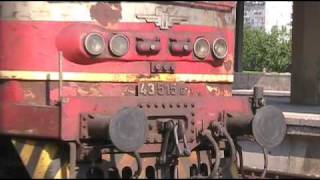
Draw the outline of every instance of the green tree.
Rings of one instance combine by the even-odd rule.
[[[244,70],[251,71],[261,71],[265,68],[267,71],[278,72],[286,72],[291,61],[291,30],[289,30],[284,26],[280,28],[276,26],[272,28],[270,33],[266,32],[262,29],[253,28],[246,26],[244,30],[244,43],[243,66]]]

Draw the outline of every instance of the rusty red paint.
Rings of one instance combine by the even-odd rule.
[[[2,101],[17,102],[27,104],[47,105],[51,104],[55,104],[59,99],[59,88],[57,82],[31,81],[18,82],[12,81],[8,81],[7,83],[3,82],[2,85],[0,83],[0,90],[1,94],[9,94],[3,97]],[[62,93],[64,97],[89,96],[101,97],[116,96],[136,96],[138,83],[95,83],[73,82],[64,82],[63,84]],[[183,85],[188,89],[185,96],[231,96],[231,84],[203,83],[187,83]]]
[[[162,62],[169,61],[175,70],[169,73],[202,74],[233,74],[234,38],[234,32],[230,27],[217,27],[186,25],[175,25],[168,30],[164,31],[152,23],[121,23],[121,8],[120,3],[99,3],[91,7],[91,17],[101,24],[96,24],[92,22],[47,22],[25,21],[0,21],[0,55],[0,70],[31,71],[43,71],[58,72],[59,68],[58,57],[58,52],[62,51],[64,55],[63,72],[107,73],[112,74],[116,73],[139,74],[141,79],[148,76],[152,73],[152,62]],[[252,113],[248,98],[242,97],[231,97],[231,84],[193,83],[185,83],[188,88],[188,93],[178,96],[141,96],[137,93],[138,83],[94,83],[64,82],[62,89],[63,100],[61,106],[56,106],[59,99],[59,89],[58,82],[46,81],[35,82],[31,81],[12,81],[8,80],[0,83],[0,99],[1,103],[0,110],[0,134],[4,134],[57,139],[65,141],[74,141],[79,140],[80,132],[80,114],[85,113],[103,113],[113,116],[122,108],[127,106],[142,107],[148,115],[165,115],[186,116],[192,120],[190,127],[195,127],[197,131],[208,127],[211,122],[219,119],[221,112],[240,113],[246,115]],[[219,61],[211,54],[207,59],[200,61],[194,56],[192,52],[181,55],[175,55],[170,52],[170,40],[193,43],[197,37],[205,37],[212,44],[214,39],[223,37],[227,40],[229,51],[225,61]],[[90,57],[83,48],[83,38],[90,32],[97,32],[104,36],[107,43],[113,33],[121,33],[127,36],[130,42],[130,48],[128,53],[122,57],[118,58],[111,56],[107,51],[97,58]],[[161,50],[156,54],[151,55],[139,54],[136,50],[136,39],[160,39]],[[213,3],[199,2],[193,3],[175,2],[181,5],[190,5],[195,8],[200,8],[225,11],[220,14],[223,26],[229,23],[222,17],[228,13],[224,10],[232,10],[234,3]],[[162,138],[155,132],[149,139],[150,143],[141,148],[139,152],[159,152]],[[194,139],[196,132],[194,128],[188,129],[190,149],[198,144]],[[167,109],[154,110],[164,104]],[[174,50],[179,52],[179,47]]]
[[[62,93],[64,97],[89,96],[101,97],[114,96],[135,96],[136,94],[136,83],[75,83],[71,82],[69,83],[64,83],[64,85],[62,89]],[[50,98],[51,102],[57,102],[59,99],[59,88],[56,86],[50,90]]]
[[[17,81],[0,81],[0,102],[18,102],[23,100],[24,99],[23,88],[21,85],[21,83]]]
[[[194,103],[195,125],[196,129],[202,129],[203,125],[206,129],[210,122],[218,120],[219,114],[223,111],[234,113],[252,114],[248,99],[249,98],[243,97],[204,96],[194,97],[190,97],[186,96],[178,97],[163,96],[159,97],[149,97],[145,96],[141,97],[134,96],[110,97],[77,97],[70,97],[66,98],[62,106],[62,119],[60,119],[59,112],[59,108],[56,106],[39,106],[11,104],[3,104],[1,107],[1,115],[2,123],[0,127],[0,132],[6,134],[20,134],[37,137],[43,137],[54,138],[61,137],[61,139],[66,141],[75,140],[79,138],[80,121],[79,117],[80,113],[104,113],[114,115],[117,111],[123,107],[136,107],[141,104],[147,107],[147,104],[152,105],[156,104],[160,105],[165,103],[168,111],[170,108],[169,104],[175,105],[179,102],[183,107],[186,103],[189,108]],[[162,112],[167,111],[164,108]],[[61,134],[58,135],[58,130]]]
[[[219,113],[223,111],[236,113],[251,114],[251,108],[248,102],[248,98],[244,97],[223,97],[219,96],[199,97],[167,97],[163,96],[159,97],[143,97],[129,96],[127,97],[73,97],[67,98],[67,103],[64,104],[63,111],[62,132],[62,139],[67,140],[73,140],[78,138],[79,132],[79,114],[84,112],[88,113],[92,112],[97,113],[101,112],[109,114],[115,114],[119,109],[119,108],[131,106],[137,107],[139,103],[145,104],[150,103],[151,106],[155,103],[161,104],[162,103],[194,103],[196,108],[195,111],[195,124],[198,130],[202,128],[202,121],[204,121],[205,128],[211,122],[218,119]]]
[[[224,65],[224,67],[227,72],[232,71],[233,67],[233,61],[229,60],[225,61],[223,65]]]
[[[101,25],[106,26],[110,23],[111,25],[120,21],[122,17],[121,14],[121,7],[120,2],[111,3],[107,3],[99,2],[98,3],[90,8],[90,14],[92,18],[98,21]]]
[[[25,105],[14,103],[0,103],[0,134],[5,134],[9,135],[22,136],[42,138],[60,139],[60,115],[59,108],[55,106],[45,106]]]
[[[59,92],[58,82],[46,81],[3,81],[0,85],[0,98],[1,102],[17,102],[27,104],[47,105],[51,104],[55,104],[59,99]],[[101,97],[116,96],[136,96],[138,83],[95,83],[73,82],[64,82],[63,84],[62,93],[64,97],[89,96]],[[205,83],[187,83],[183,85],[188,89],[185,96],[231,96],[231,84]],[[6,96],[2,95],[6,94]]]

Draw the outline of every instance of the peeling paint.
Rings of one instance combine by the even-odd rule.
[[[199,25],[234,28],[235,22],[235,8],[232,9],[232,13],[223,11],[219,11],[176,5],[171,5],[154,2],[86,2],[57,2],[35,1],[22,2],[16,1],[5,1],[0,3],[1,10],[0,13],[0,19],[7,20],[20,20],[25,21],[29,20],[38,21],[69,21],[92,22],[100,24],[104,26],[112,26],[112,24],[119,22],[146,22],[142,19],[136,17],[137,13],[150,14],[154,14],[157,7],[171,7],[173,11],[172,15],[177,16],[187,16],[189,20],[182,24]]]
[[[121,13],[121,7],[119,2],[117,3],[102,3],[100,2],[90,8],[90,12],[91,18],[97,20],[101,25],[106,26],[110,24],[108,23],[113,24],[119,22],[120,19],[122,18]]]
[[[31,92],[33,91],[27,90],[25,90],[24,93],[24,98],[27,99],[31,99],[35,98],[35,95]]]

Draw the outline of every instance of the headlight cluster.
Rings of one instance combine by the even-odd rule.
[[[209,41],[202,37],[196,39],[193,45],[193,50],[194,54],[198,59],[203,60],[210,55],[211,50],[213,54],[217,59],[223,59],[227,56],[228,50],[228,46],[226,40],[222,38],[218,38],[214,40],[211,46]],[[89,33],[84,40],[84,47],[88,54],[95,56],[99,56],[104,52],[106,48],[105,37],[98,33]],[[128,53],[130,44],[128,39],[125,35],[121,34],[116,34],[111,37],[108,44],[109,53],[117,57],[121,57]],[[160,42],[146,41],[147,42],[141,41],[143,42],[137,43],[137,48],[138,52],[147,50],[145,50],[148,44],[147,52],[155,51],[157,54],[160,50],[161,46]],[[177,51],[192,51],[190,47],[190,50],[189,49],[189,44],[184,43],[182,47],[188,49],[186,50],[184,49],[180,50],[181,43],[171,43],[170,50],[173,52]]]
[[[210,45],[208,41],[204,38],[197,38],[194,45],[194,53],[197,58],[201,59],[205,59],[210,53]],[[228,50],[227,42],[222,38],[217,38],[213,43],[211,47],[212,52],[214,56],[218,59],[223,59],[227,56]]]
[[[106,48],[105,38],[101,35],[97,33],[89,33],[85,38],[84,43],[84,47],[85,49],[90,55],[95,56],[101,55],[105,50]],[[109,41],[109,50],[112,55],[119,57],[124,56],[129,50],[129,41],[127,37],[121,34],[117,34],[117,35],[112,36],[110,40]]]

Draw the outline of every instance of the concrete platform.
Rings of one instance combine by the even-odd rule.
[[[234,75],[234,79],[233,88],[236,89],[251,89],[255,86],[262,86],[266,90],[289,91],[290,91],[291,85],[291,74],[289,73],[270,73],[256,72],[252,73],[248,72],[235,72]]]
[[[320,178],[320,106],[316,106],[294,105],[290,103],[290,92],[265,91],[267,105],[272,105],[280,109],[283,113],[286,119],[287,125],[287,136],[282,144],[272,149],[268,150],[269,153],[268,158],[269,163],[268,165],[268,169],[279,174],[290,174],[299,177]],[[244,165],[246,169],[254,169],[259,171],[263,169],[263,158],[262,149],[254,142],[244,140],[239,143],[243,147]],[[252,95],[252,90],[234,90],[232,94],[236,95],[247,96]]]
[[[279,91],[265,90],[264,95],[265,93],[266,103],[268,105],[272,105],[280,109],[283,113],[286,119],[288,126],[287,134],[294,135],[320,136],[320,106],[295,105],[290,103],[290,91]],[[248,96],[252,96],[254,90],[233,90],[233,95]]]
[[[280,97],[289,97],[290,95],[290,91],[286,91],[270,90],[264,90],[264,94],[265,96]],[[247,96],[251,96],[253,93],[253,89],[233,89],[232,92],[235,95]]]

